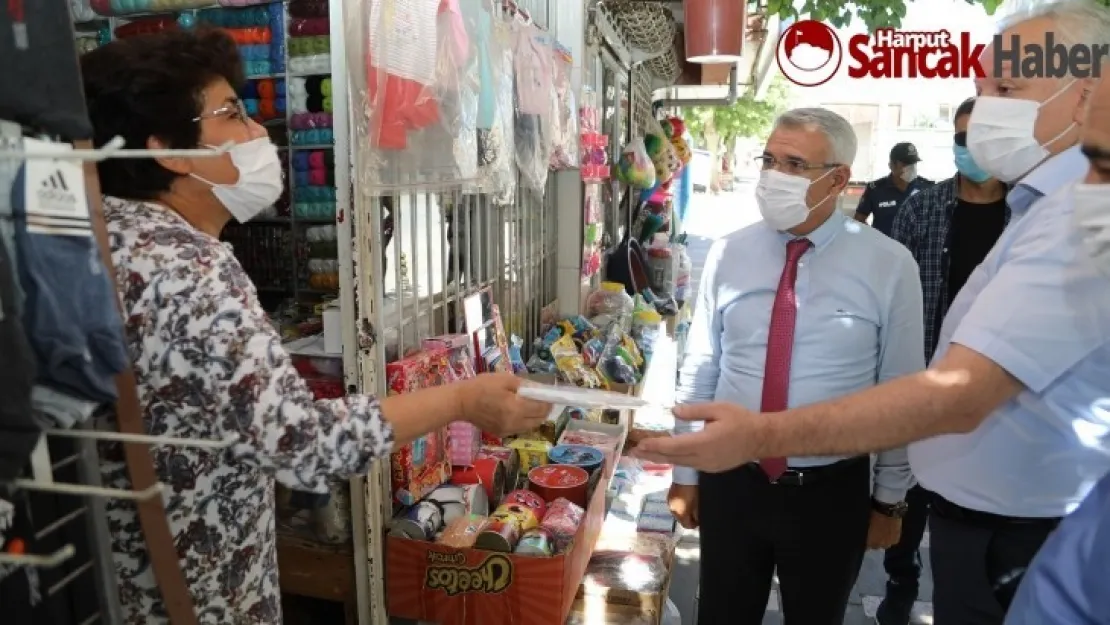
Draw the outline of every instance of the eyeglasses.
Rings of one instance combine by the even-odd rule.
[[[959,147],[966,147],[967,143],[967,132],[958,132],[954,134],[954,144]]]
[[[202,113],[191,120],[193,122],[199,122],[203,120],[222,117],[239,121],[249,127],[249,118],[245,105],[242,100],[237,99],[232,102],[218,109],[208,112]]]
[[[780,162],[772,156],[766,155],[755,158],[755,162],[760,166],[762,170],[776,170],[791,174],[799,175],[811,170],[830,169],[841,165],[838,163],[830,163],[810,164],[801,159],[793,158],[788,158]]]

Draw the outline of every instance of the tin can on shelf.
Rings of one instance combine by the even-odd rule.
[[[429,495],[426,500],[437,502],[441,506],[443,517],[443,525],[448,525],[458,518],[470,514],[485,516],[489,514],[489,502],[485,491],[481,485],[472,484],[470,485],[445,485],[438,488]]]
[[[453,467],[451,482],[457,485],[479,485],[486,491],[488,502],[499,502],[506,491],[506,477],[504,464],[501,460],[491,457],[482,457],[475,461],[474,465],[469,467]]]
[[[430,501],[421,501],[406,510],[391,523],[390,533],[396,536],[417,540],[432,540],[443,525],[442,514],[438,505]]]
[[[507,494],[501,503],[504,504],[519,504],[532,509],[538,519],[542,520],[546,512],[546,503],[541,496],[532,491],[524,489],[517,489]]]
[[[474,544],[475,548],[488,551],[511,553],[523,534],[519,519],[511,517],[491,518],[489,524],[477,537]]]
[[[520,479],[520,459],[519,452],[514,448],[502,446],[482,446],[478,453],[478,458],[494,458],[502,462],[504,469],[507,490],[513,490]]]
[[[525,532],[539,526],[540,519],[536,514],[535,510],[525,505],[514,503],[505,503],[497,508],[490,518],[495,520],[502,519],[513,519],[517,521],[520,526],[521,531]]]
[[[547,465],[532,469],[528,475],[531,490],[540,495],[549,504],[559,498],[564,498],[584,509],[587,504],[588,485],[590,477],[586,470],[580,467],[568,465]]]
[[[541,528],[535,528],[523,534],[519,540],[514,552],[519,555],[550,557],[555,554],[555,541],[553,536],[548,530]]]
[[[591,474],[595,473],[603,464],[605,456],[601,450],[587,445],[565,444],[555,446],[549,453],[548,457],[551,464],[561,464],[581,467]]]

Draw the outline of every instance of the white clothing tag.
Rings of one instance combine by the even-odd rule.
[[[81,160],[33,158],[27,160],[25,167],[25,207],[27,231],[35,234],[91,237],[90,215]],[[23,141],[25,151],[32,152],[64,153],[73,150],[71,145],[25,137]]]

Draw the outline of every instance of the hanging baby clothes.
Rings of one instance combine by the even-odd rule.
[[[524,183],[536,193],[542,195],[546,184],[550,157],[550,139],[545,128],[551,113],[553,84],[552,77],[553,54],[549,37],[533,25],[513,21],[514,68],[516,91],[515,144],[517,165]]]
[[[428,155],[420,161],[427,171],[440,171],[451,180],[472,180],[477,176],[478,162],[477,133],[477,118],[479,102],[478,58],[472,52],[472,40],[458,0],[441,0],[438,18],[438,53],[435,89],[440,108],[440,124],[422,141],[421,150]],[[447,141],[452,147],[450,153],[442,149]]]
[[[436,74],[437,46],[437,17],[441,0],[372,0],[370,9],[369,44],[367,66],[368,104],[371,109],[371,139],[376,148],[399,150],[407,148],[407,132],[430,126],[439,120],[438,104],[433,90]]]

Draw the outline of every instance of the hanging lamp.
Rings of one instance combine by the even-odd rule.
[[[683,0],[684,16],[685,52],[688,63],[711,64],[736,63],[740,61],[744,42],[746,0]]]

